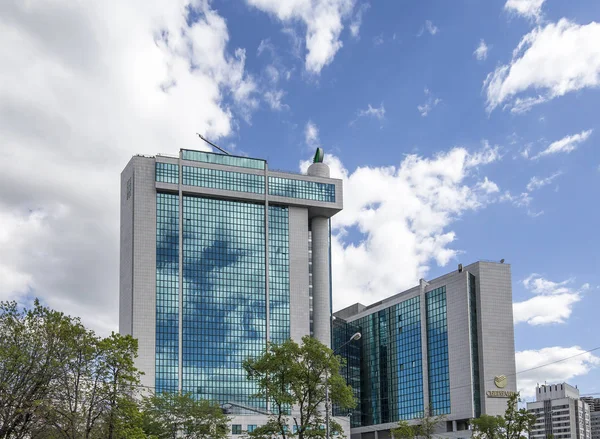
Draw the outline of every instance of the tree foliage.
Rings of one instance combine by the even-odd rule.
[[[291,340],[278,345],[270,344],[265,352],[258,358],[245,360],[244,365],[248,378],[256,383],[259,389],[256,397],[270,400],[272,415],[269,422],[247,435],[256,439],[270,439],[274,437],[304,439],[325,437],[323,408],[326,400],[326,388],[329,387],[329,404],[336,404],[342,408],[352,408],[356,405],[351,388],[340,374],[341,358],[334,356],[332,350],[313,338],[307,336],[302,339],[302,346]],[[331,418],[330,425],[331,435],[343,433],[341,426]],[[296,427],[289,429],[290,422]]]
[[[410,424],[404,420],[400,421],[397,427],[390,430],[395,439],[412,439],[416,438],[431,439],[434,435],[440,423],[446,419],[446,415],[430,416],[430,410],[426,407],[421,417],[415,419],[415,424]]]
[[[517,392],[509,397],[506,411],[504,416],[495,416],[483,415],[479,418],[471,421],[473,428],[473,436],[478,439],[524,439],[528,438],[535,422],[535,416],[527,412],[526,408],[518,409],[519,396]]]
[[[205,401],[197,402],[188,396],[162,395],[141,399],[139,382],[140,374],[133,363],[137,353],[137,340],[114,333],[103,339],[84,327],[80,320],[50,309],[35,301],[31,309],[20,310],[15,302],[0,302],[0,411],[0,439],[133,439],[173,437],[165,434],[165,424],[171,432],[173,425],[189,439],[198,439],[227,437],[227,419],[219,407]]]
[[[193,439],[227,439],[229,428],[228,423],[229,419],[218,404],[202,400],[198,401],[193,399],[190,394],[164,393],[148,396],[144,401],[143,420],[144,430],[149,438],[164,439],[174,439],[178,438]]]

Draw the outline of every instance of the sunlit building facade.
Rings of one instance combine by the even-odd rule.
[[[590,411],[590,407],[584,400],[580,399],[580,393],[578,389],[566,383],[542,385],[536,386],[536,397],[535,402],[527,402],[527,411],[534,416],[536,420],[529,437],[533,439],[547,439],[551,437],[555,439],[593,439],[592,421]]]
[[[516,390],[511,278],[510,265],[492,262],[477,262],[432,280],[421,280],[420,285],[371,305],[355,304],[334,314],[334,333],[361,331],[361,339],[355,342],[353,356],[358,358],[360,366],[346,369],[347,380],[359,384],[356,394],[359,404],[351,415],[352,439],[381,439],[390,437],[390,432],[401,420],[412,421],[427,413],[433,416],[444,415],[444,422],[438,426],[439,433],[446,437],[470,437],[469,420],[482,414],[497,415],[505,413],[507,398]],[[344,343],[344,337],[334,337],[334,348]],[[347,364],[355,364],[357,360],[353,357]]]
[[[257,390],[246,378],[241,364],[247,357],[260,355],[268,341],[281,342],[289,338],[297,340],[311,333],[329,346],[331,338],[330,218],[342,209],[342,183],[329,177],[329,168],[324,163],[313,163],[305,175],[270,170],[264,160],[181,149],[178,156],[134,156],[121,174],[121,231],[120,332],[134,336],[139,342],[138,368],[143,371],[142,384],[157,391],[182,391],[200,399],[216,401],[239,410],[267,410],[266,402],[251,397]],[[246,430],[246,426],[235,424],[233,430]]]

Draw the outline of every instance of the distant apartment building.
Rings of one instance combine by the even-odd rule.
[[[346,359],[345,378],[352,386],[360,405],[351,413],[352,439],[387,439],[391,437],[390,430],[402,420],[411,421],[427,413],[445,416],[445,422],[438,426],[438,434],[443,437],[463,438],[470,437],[469,420],[484,414],[495,416],[504,414],[509,396],[517,390],[516,381],[511,276],[511,266],[502,262],[485,262],[481,261],[462,267],[435,279],[423,280],[415,287],[368,306],[355,304],[334,314],[333,331],[333,346]],[[355,331],[362,334],[360,341],[343,346]]]
[[[592,439],[600,439],[600,398],[586,397],[582,397],[581,400],[587,403],[590,408],[590,415],[591,431]]]
[[[529,439],[546,439],[550,437],[557,439],[592,439],[590,411],[588,404],[582,400],[578,389],[566,383],[543,385],[536,387],[536,401],[527,403],[527,410],[536,416],[536,422]]]

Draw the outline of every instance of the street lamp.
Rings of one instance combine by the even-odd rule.
[[[326,388],[325,400],[326,408],[326,439],[330,439],[329,411],[329,386],[327,380],[327,369],[326,372],[325,380]],[[331,356],[335,355],[337,351],[344,347],[353,341],[358,340],[362,337],[361,332],[357,332],[345,343],[332,351]]]

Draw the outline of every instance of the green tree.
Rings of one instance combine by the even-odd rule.
[[[139,373],[133,364],[137,351],[137,341],[130,336],[112,335],[102,340],[83,326],[79,319],[70,317],[42,306],[36,300],[32,309],[19,311],[15,302],[0,303],[0,332],[3,336],[0,340],[0,438],[5,439],[31,438],[36,439],[94,439],[139,438],[141,433],[141,418],[135,397],[135,391],[139,381]]]
[[[38,412],[41,403],[47,400],[53,383],[62,373],[61,366],[68,356],[69,337],[73,326],[72,320],[63,314],[44,307],[36,300],[31,309],[19,311],[16,302],[0,302],[0,376],[0,438],[17,438],[29,437],[31,429],[39,426]]]
[[[426,407],[424,411],[420,417],[415,419],[415,424],[410,424],[406,421],[400,421],[397,427],[391,430],[394,438],[399,439],[410,439],[414,438],[431,439],[434,435],[440,423],[446,420],[446,415],[431,416],[429,407]]]
[[[173,439],[182,437],[186,439],[227,439],[229,430],[228,418],[217,403],[201,400],[197,401],[188,394],[168,393],[159,393],[145,398],[143,405],[143,429],[148,438],[163,439]]]
[[[326,401],[326,388],[329,387],[329,404],[336,404],[342,408],[352,409],[356,404],[351,388],[340,374],[341,358],[333,355],[333,351],[314,338],[306,336],[302,339],[302,346],[291,340],[278,345],[272,343],[260,357],[247,359],[243,364],[249,379],[258,385],[258,391],[255,397],[269,400],[272,406],[271,410],[273,414],[266,425],[247,435],[255,439],[269,439],[273,437],[306,439],[325,437],[323,408]],[[331,436],[343,433],[341,426],[332,419],[330,423]],[[288,429],[292,417],[295,429]],[[294,416],[290,416],[292,406],[294,410]]]
[[[410,424],[406,420],[401,420],[396,428],[392,429],[391,430],[392,437],[395,439],[412,439],[416,437],[416,431],[415,426]]]
[[[471,420],[471,424],[473,428],[473,437],[477,439],[500,439],[502,430],[504,423],[504,418],[501,416],[493,416],[485,414],[482,414],[479,418]]]
[[[519,396],[517,392],[508,397],[507,408],[504,416],[495,416],[483,415],[479,418],[471,421],[473,428],[473,436],[478,439],[524,439],[528,438],[535,422],[535,416],[527,412],[525,408],[518,409]]]

